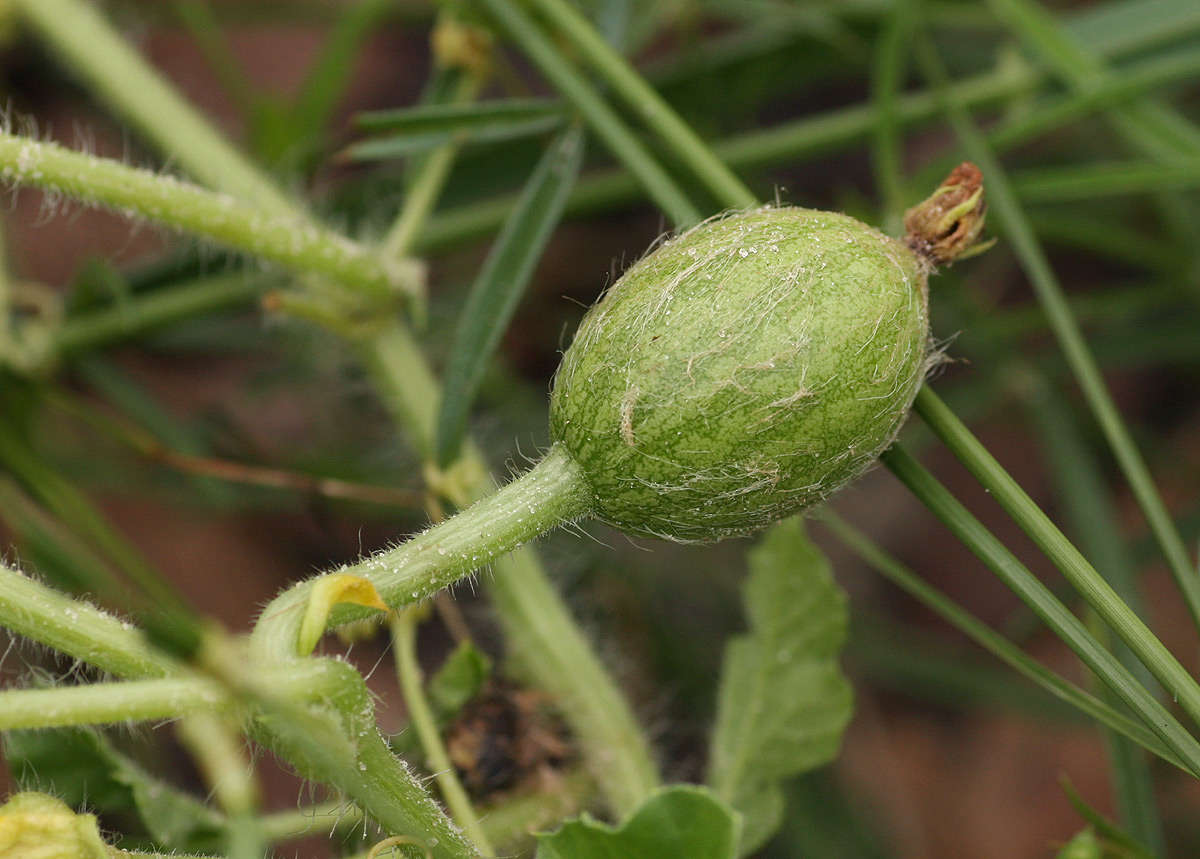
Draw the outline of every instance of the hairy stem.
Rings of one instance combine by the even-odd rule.
[[[630,707],[546,575],[533,549],[524,546],[495,560],[495,574],[486,582],[506,644],[519,670],[533,684],[551,694],[580,743],[589,768],[607,802],[619,816],[635,809],[661,782],[648,741]],[[440,392],[409,332],[399,324],[374,339],[364,357],[384,403],[426,461],[431,464]],[[479,449],[467,442],[457,463],[447,471],[456,478],[439,489],[458,508],[487,497],[496,490]]]
[[[377,554],[358,563],[337,569],[337,573],[364,577],[373,584],[383,601],[392,609],[417,602],[466,577],[498,557],[564,523],[587,515],[591,508],[591,496],[576,467],[563,450],[555,447],[531,470],[492,495],[451,518],[392,549]],[[295,659],[300,629],[314,580],[304,581],[282,593],[266,607],[251,637],[256,655],[276,660]],[[342,604],[333,611],[327,625],[333,627],[367,615],[370,609]]]
[[[12,0],[11,4],[100,96],[151,138],[167,156],[185,165],[189,173],[210,186],[228,191],[277,216],[298,217],[297,207],[266,177],[246,161],[222,136],[118,35],[97,12],[94,4],[80,0]]]
[[[316,273],[328,276],[343,285],[386,300],[399,293],[414,301],[424,294],[420,267],[409,261],[386,262],[369,249],[305,219],[286,214],[274,214],[223,193],[212,192],[171,177],[15,135],[0,133],[0,179],[11,184],[32,186],[93,204],[108,206],[132,217],[140,217],[214,240],[237,250],[279,263],[301,273]]]
[[[176,663],[150,647],[136,628],[92,606],[75,600],[0,563],[0,625],[13,632],[116,675],[135,678],[164,677],[178,670]]]

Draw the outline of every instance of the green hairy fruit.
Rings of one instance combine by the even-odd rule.
[[[708,221],[662,244],[627,271],[585,318],[557,373],[551,403],[551,435],[576,464],[593,497],[595,515],[624,531],[682,541],[706,541],[751,532],[821,501],[863,473],[896,436],[931,363],[927,276],[935,265],[961,255],[976,239],[982,224],[982,190],[963,181],[964,168],[957,169],[933,197],[909,213],[907,240],[895,240],[846,215],[806,209],[765,207]]]

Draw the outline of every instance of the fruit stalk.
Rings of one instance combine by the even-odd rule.
[[[439,590],[465,578],[498,557],[564,523],[588,517],[592,509],[592,497],[577,468],[560,446],[553,446],[534,468],[478,503],[392,549],[385,550],[358,563],[341,567],[333,573],[366,578],[389,607],[395,608],[428,598]],[[297,651],[300,630],[316,578],[301,582],[276,597],[265,609],[252,635],[252,647],[257,655],[286,661],[300,655]],[[326,622],[328,629],[371,615],[372,609],[344,603],[337,605]]]

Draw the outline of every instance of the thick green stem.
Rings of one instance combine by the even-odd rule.
[[[211,187],[222,189],[255,204],[260,209],[280,217],[299,217],[299,210],[264,175],[248,163],[232,146],[114,31],[97,12],[93,4],[79,0],[12,0],[11,4],[44,39],[114,108],[150,136],[163,152],[186,167],[188,172]]]
[[[356,564],[341,567],[335,572],[364,577],[372,583],[385,603],[394,608],[415,603],[468,576],[504,554],[562,524],[590,514],[591,496],[576,466],[561,448],[553,447],[535,467],[494,494],[393,549],[383,551]],[[251,637],[255,652],[264,659],[285,660],[297,657],[299,633],[315,580],[307,580],[287,590],[267,605]],[[329,628],[367,615],[371,610],[342,604],[335,609],[328,622]]]
[[[289,214],[275,214],[222,193],[209,191],[174,178],[22,137],[0,133],[0,179],[10,184],[33,186],[93,204],[108,206],[132,217],[140,217],[214,240],[238,250],[279,263],[298,272],[323,274],[343,285],[385,300],[399,293],[417,301],[423,293],[421,268],[410,261],[385,262],[378,254],[334,232]]]
[[[1174,696],[1193,720],[1200,725],[1200,685],[1163,645],[1086,559],[940,399],[926,386],[917,396],[915,407],[926,423],[1052,561],[1091,607],[1104,619],[1142,662]]]
[[[715,156],[710,148],[675,111],[620,54],[616,52],[578,11],[563,0],[530,0],[530,5],[550,22],[626,103],[676,154],[715,194],[723,207],[748,208],[757,205],[756,197],[725,163]]]
[[[82,602],[73,599],[0,564],[0,625],[13,632],[118,676],[135,678],[164,677],[178,670],[178,666],[164,655],[151,649],[135,627]]]
[[[550,693],[566,718],[580,744],[589,769],[612,809],[620,816],[633,810],[661,783],[649,744],[626,700],[594,652],[592,646],[549,581],[531,547],[522,547],[495,560],[495,574],[486,582],[508,648],[521,672],[535,685]],[[363,354],[383,401],[426,461],[431,461],[440,392],[410,334],[399,324],[372,340]],[[468,442],[452,472],[459,480],[450,500],[459,507],[486,497],[495,490],[479,449]]]
[[[0,692],[0,731],[31,728],[43,728],[167,719],[194,712],[225,710],[233,707],[233,702],[220,685],[210,680],[194,677],[174,677],[148,680],[91,684],[40,689],[19,689]]]
[[[881,460],[932,513],[936,516],[1015,593],[1038,614],[1051,630],[1073,650],[1079,657],[1183,761],[1191,773],[1200,778],[1200,744],[1183,727],[1136,679],[1120,662],[1091,636],[1080,621],[995,537],[955,499],[953,495],[897,444],[881,455]]]

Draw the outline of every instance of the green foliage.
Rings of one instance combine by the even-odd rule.
[[[17,125],[0,138],[6,176],[187,231],[190,238],[144,269],[95,260],[74,278],[73,288],[28,279],[38,253],[15,245],[0,273],[0,551],[58,586],[123,604],[120,574],[155,583],[158,572],[114,529],[90,494],[144,496],[168,475],[177,501],[228,513],[321,507],[320,490],[233,488],[218,477],[178,479],[179,460],[154,461],[164,445],[237,473],[220,458],[321,463],[318,473],[345,483],[387,473],[432,510],[492,497],[436,535],[354,565],[394,605],[423,597],[556,520],[550,508],[527,506],[521,489],[497,496],[480,450],[496,465],[540,423],[550,356],[573,307],[510,326],[533,275],[588,303],[603,285],[609,259],[634,260],[654,232],[753,207],[775,187],[781,201],[848,211],[890,231],[924,177],[970,156],[984,168],[1002,241],[993,254],[938,281],[931,311],[939,332],[965,331],[949,351],[964,360],[936,383],[961,415],[985,422],[1021,399],[1037,418],[1058,479],[1051,499],[1073,521],[1088,559],[1106,574],[1111,566],[1127,586],[1112,600],[1030,498],[1013,493],[999,464],[928,407],[922,412],[1139,658],[1115,649],[1099,623],[1080,622],[1068,590],[1046,588],[898,446],[887,463],[1117,691],[1124,711],[1060,676],[1020,648],[1036,623],[1028,609],[1000,629],[967,610],[871,545],[867,536],[833,529],[894,582],[1076,711],[1191,774],[1200,774],[1195,732],[1179,723],[1170,702],[1200,714],[1200,688],[1137,617],[1136,587],[1155,547],[1127,552],[1128,508],[1070,393],[1078,382],[1196,618],[1195,540],[1200,513],[1183,491],[1170,511],[1162,504],[1151,471],[1188,486],[1194,412],[1157,410],[1198,379],[1196,73],[1200,69],[1200,7],[1192,0],[791,3],[791,0],[378,0],[135,4],[152,29],[182,22],[241,118],[244,147],[284,182],[276,183],[212,128],[129,46],[92,0],[1,0],[20,110],[40,110],[26,79],[55,83],[54,62],[115,114],[140,163],[182,173],[207,191],[113,160],[42,146]],[[612,648],[658,670],[634,672],[641,697],[680,694],[680,675],[696,681],[674,713],[691,720],[654,751],[622,695],[529,549],[501,559],[483,578],[508,657],[555,704],[571,731],[561,790],[488,798],[483,823],[507,847],[585,806],[618,826],[584,816],[539,839],[540,859],[727,859],[762,849],[765,856],[890,856],[886,828],[846,789],[846,779],[814,770],[835,755],[850,713],[850,691],[836,661],[845,636],[846,606],[826,562],[792,520],[751,550],[745,593],[749,630],[728,643],[717,692],[708,787],[656,788],[708,725],[711,629],[732,619],[718,611],[638,638],[639,610],[607,616],[612,603],[584,609]],[[270,844],[323,816],[263,814],[236,742],[233,755],[192,748],[211,792],[203,802],[146,772],[110,735],[68,729],[11,733],[6,750],[16,778],[68,801],[27,793],[0,809],[0,852],[49,848],[103,856],[94,809],[123,846],[266,856]],[[407,728],[389,751],[378,742],[370,698],[346,662],[327,661],[355,690],[335,684],[287,700],[255,682],[240,652],[226,664],[199,653],[206,678],[256,715],[252,735],[313,780],[357,805],[350,817],[421,834],[404,851],[465,859],[473,849],[407,766],[446,775],[454,770]],[[952,706],[962,717],[1022,708],[1027,716],[1054,713],[979,675],[973,660],[947,657],[939,629],[919,638],[880,601],[883,634],[859,642],[855,663],[907,700]],[[190,680],[162,657],[157,643],[80,603],[45,597],[46,586],[1,568],[0,622],[114,674]],[[1163,778],[1128,746],[1111,769],[1121,822],[1100,815],[1067,789],[1087,825],[1059,852],[1066,859],[1144,859],[1190,834],[1154,803],[1184,781]],[[246,72],[228,32],[253,19],[271,26],[320,23],[316,58],[299,75],[296,96],[265,92]],[[647,440],[646,414],[704,373],[705,346],[626,341],[621,362],[688,363],[653,404],[645,391],[609,402],[597,424],[623,449]],[[594,590],[677,597],[739,568],[738,549],[657,553],[626,572],[654,569],[655,585],[621,591],[636,575]],[[247,374],[235,407],[181,407],[190,397],[159,396],[155,361],[193,362],[216,379],[235,360]],[[445,724],[492,671],[483,651],[461,644],[426,684],[435,720]],[[388,110],[358,114],[358,138],[333,124],[373,42],[405,45],[388,88],[371,92]],[[444,26],[472,27],[477,68],[435,49],[419,106],[380,101],[419,82],[425,62],[407,50]],[[92,438],[121,442],[120,421],[60,419],[79,382],[149,431],[127,458]],[[658,485],[735,407],[698,409],[673,428],[677,442],[636,478]],[[263,613],[253,657],[294,656],[287,620],[313,605],[303,582]],[[440,387],[403,321],[397,321],[397,290],[419,310],[426,263],[398,257],[438,252],[429,268],[437,311],[425,332],[433,366],[447,367]],[[313,403],[325,431],[286,439],[304,454],[275,450],[273,397]],[[725,477],[727,469],[773,483],[740,445],[728,445],[673,488]],[[604,549],[556,541],[550,556],[561,583],[577,586]],[[562,248],[595,251],[542,259],[562,219],[659,209],[617,237],[617,219],[562,230]],[[1121,372],[1133,410],[1117,412],[1099,370]],[[769,367],[750,386],[807,383],[797,366]],[[327,625],[354,614],[340,601],[305,631],[314,646]],[[473,800],[440,794],[452,818],[470,832]],[[265,295],[276,312],[265,333],[258,313],[229,318]],[[640,516],[664,493],[622,485]],[[735,308],[760,323],[775,310],[752,298]],[[417,528],[409,514],[385,510],[390,534]],[[852,325],[832,324],[818,338],[829,352]],[[705,380],[743,386],[742,364]],[[926,132],[949,118],[963,145]],[[831,434],[857,423],[833,414],[819,424]],[[239,797],[218,788],[217,771],[247,788]],[[332,555],[288,559],[299,574]],[[551,495],[580,481],[528,483]],[[711,308],[674,315],[675,332]],[[120,695],[119,684],[62,689]],[[584,516],[588,503],[575,497],[561,515]],[[501,340],[522,349],[521,363],[507,361]],[[717,493],[735,515],[745,496]],[[857,149],[871,146],[873,177]]]
[[[80,729],[53,729],[7,732],[4,739],[6,759],[15,779],[22,789],[52,793],[75,809],[88,808],[109,815],[134,815],[154,843],[167,849],[204,852],[219,851],[225,847],[225,828],[223,818],[202,802],[155,777],[115,747],[105,736],[95,731]]]
[[[734,859],[740,825],[738,815],[703,788],[688,786],[666,788],[650,797],[619,827],[610,826],[587,816],[566,823],[554,833],[538,836],[537,859],[663,859],[667,857],[687,857],[691,859]]]
[[[469,641],[464,641],[458,645],[428,682],[427,691],[430,705],[439,723],[444,724],[452,720],[457,713],[482,690],[492,671],[492,663],[490,658]]]
[[[717,795],[743,814],[744,824],[739,853],[744,856],[761,846],[779,827],[784,813],[783,781],[828,762],[836,755],[852,710],[852,691],[836,660],[847,636],[848,616],[845,597],[832,578],[829,562],[806,535],[802,520],[795,516],[774,526],[749,554],[750,575],[742,589],[751,631],[728,643],[721,674],[717,719],[713,734],[708,781]]]

